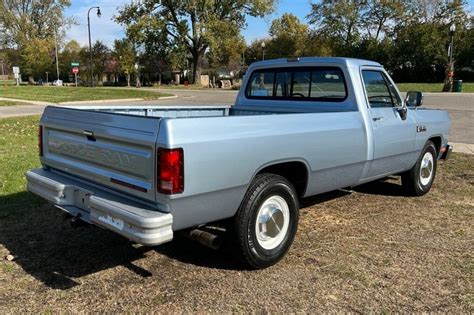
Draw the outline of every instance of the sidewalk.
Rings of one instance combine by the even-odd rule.
[[[456,152],[470,154],[474,154],[474,144],[457,143],[453,142],[449,142],[449,144],[453,145],[453,152]]]

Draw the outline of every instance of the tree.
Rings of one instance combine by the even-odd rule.
[[[383,37],[384,35],[392,33],[393,28],[396,24],[403,16],[405,7],[401,1],[379,0],[367,0],[365,10],[361,15],[361,26],[365,29],[367,38],[377,41]]]
[[[28,66],[24,71],[29,75],[29,81],[32,82],[34,81],[34,77],[42,76],[45,72],[52,69],[55,63],[54,52],[54,43],[46,39],[32,39],[24,45],[22,52],[22,57],[24,61]]]
[[[70,6],[70,0],[45,0],[41,1],[21,0],[14,1],[0,1],[0,28],[4,30],[0,34],[0,42],[10,45],[22,47],[30,41],[34,39],[40,39],[42,40],[54,38],[54,32],[61,28],[65,28],[75,21],[64,17],[63,13],[64,9]]]
[[[361,16],[362,12],[366,9],[366,1],[360,0],[343,0],[337,1],[327,0],[323,0],[317,3],[311,3],[311,11],[307,18],[309,19],[309,23],[313,25],[317,28],[317,32],[323,36],[332,39],[334,49],[341,55],[346,55],[350,48],[355,47],[358,43],[360,38]]]
[[[228,28],[238,30],[244,26],[246,15],[255,16],[264,16],[272,11],[276,0],[229,0],[225,1],[211,0],[146,0],[135,2],[122,8],[116,18],[118,22],[131,27],[141,23],[142,19],[151,19],[155,21],[152,33],[156,34],[167,39],[161,43],[168,48],[183,45],[191,57],[193,68],[193,76],[192,80],[195,84],[200,72],[200,63],[206,52],[213,42],[219,42],[225,39],[223,30]]]
[[[72,70],[71,63],[76,62],[80,62],[81,65],[87,60],[81,60],[81,48],[79,43],[75,40],[71,40],[65,45],[59,57],[60,65],[60,72],[63,80],[68,80],[72,75]]]
[[[207,56],[210,62],[210,65],[215,68],[224,68],[228,71],[237,70],[242,66],[242,55],[244,52],[246,47],[244,38],[239,32],[235,32],[235,30],[229,29],[222,30],[228,34],[223,39],[215,42],[211,44]]]
[[[119,68],[120,72],[124,74],[126,78],[127,82],[127,86],[130,86],[131,76],[135,71],[134,65],[136,61],[136,52],[133,46],[127,38],[120,40],[114,40],[114,55],[117,60],[118,58]]]
[[[310,51],[306,50],[309,38],[309,27],[305,24],[300,22],[300,20],[294,15],[290,13],[285,13],[279,18],[272,21],[269,33],[272,39],[268,44],[266,49],[269,58],[303,56]]]
[[[108,64],[110,59],[110,51],[108,47],[102,42],[101,41],[97,41],[93,44],[92,49],[92,57],[94,73],[97,75],[99,83],[103,81],[103,76],[107,69]]]
[[[70,6],[70,0],[45,0],[41,1],[21,0],[0,1],[0,43],[5,47],[13,48],[16,52],[12,61],[15,65],[19,65],[26,70],[30,76],[29,81],[33,80],[32,76],[41,74],[50,68],[47,64],[49,63],[48,50],[54,42],[55,31],[60,42],[63,37],[65,30],[69,26],[74,23],[73,19],[64,17],[63,13],[64,9]]]

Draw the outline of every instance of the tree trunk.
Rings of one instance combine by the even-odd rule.
[[[127,74],[126,78],[127,82],[127,87],[130,87],[130,83],[131,77],[130,79],[130,74]]]

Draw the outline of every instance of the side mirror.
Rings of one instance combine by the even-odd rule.
[[[422,92],[414,91],[408,91],[406,95],[405,102],[406,106],[421,106],[423,103],[423,94]]]

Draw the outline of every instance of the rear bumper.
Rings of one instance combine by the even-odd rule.
[[[441,153],[440,151],[441,156],[440,159],[445,160],[447,160],[449,157],[453,149],[453,146],[448,144],[445,147],[441,148]]]
[[[172,226],[173,218],[171,214],[156,211],[136,202],[115,195],[53,171],[48,171],[41,169],[34,169],[26,173],[27,183],[27,190],[49,201],[62,210],[87,222],[106,228],[140,244],[147,245],[158,245],[172,240],[173,236]]]

